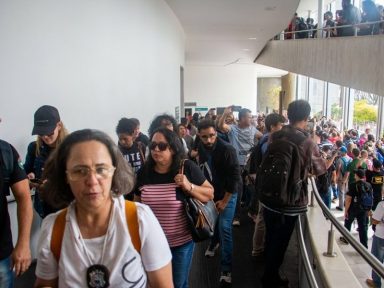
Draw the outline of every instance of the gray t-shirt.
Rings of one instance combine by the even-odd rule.
[[[259,131],[252,125],[246,128],[240,128],[236,125],[230,125],[231,129],[228,133],[228,137],[230,142],[236,150],[239,163],[243,167],[246,163],[246,157],[250,150],[255,144],[254,140],[255,136]]]

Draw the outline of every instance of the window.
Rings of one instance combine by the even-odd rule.
[[[312,115],[315,116],[321,116],[317,118],[319,118],[325,114],[325,112],[323,108],[324,97],[325,89],[324,91],[325,86],[325,82],[317,79],[309,78],[309,89],[308,100],[311,105],[312,111]]]

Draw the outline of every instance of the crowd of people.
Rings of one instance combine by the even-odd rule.
[[[318,122],[314,133],[317,136],[322,155],[327,161],[327,173],[318,176],[316,182],[319,193],[325,205],[330,209],[332,202],[338,205],[334,208],[340,211],[344,211],[344,225],[347,230],[351,230],[352,223],[356,220],[358,227],[359,238],[362,245],[368,248],[368,233],[369,223],[372,223],[372,228],[375,232],[371,251],[382,263],[384,255],[380,251],[384,247],[380,241],[384,236],[382,224],[382,214],[384,211],[380,203],[383,199],[384,169],[383,171],[384,149],[384,144],[383,139],[376,140],[369,127],[362,132],[353,129],[340,133],[333,122],[329,120],[322,119],[322,121]],[[372,274],[372,279],[367,279],[367,284],[371,287],[381,287],[380,277],[373,271]],[[342,235],[340,238],[341,243],[348,244],[347,240]]]
[[[149,125],[149,137],[140,131],[140,121],[135,118],[121,118],[116,125],[117,144],[102,131],[86,129],[68,133],[56,107],[43,105],[35,112],[32,134],[37,136],[36,140],[29,144],[24,164],[14,148],[4,141],[0,142],[1,158],[1,220],[0,287],[13,287],[13,267],[17,276],[24,273],[32,263],[29,242],[33,207],[43,220],[37,254],[36,287],[128,287],[132,285],[156,287],[188,287],[190,269],[195,245],[187,219],[184,204],[185,197],[192,197],[204,203],[213,199],[219,214],[214,233],[205,252],[205,257],[213,257],[220,251],[220,278],[216,280],[224,287],[230,287],[232,282],[233,227],[240,226],[240,213],[246,209],[255,224],[252,255],[266,263],[262,281],[263,287],[288,287],[289,281],[279,273],[298,215],[307,211],[308,194],[306,182],[310,174],[317,177],[318,190],[327,207],[338,200],[338,209],[345,210],[345,225],[349,230],[353,221],[357,217],[361,243],[367,247],[367,230],[369,210],[375,210],[372,220],[376,230],[372,252],[377,256],[384,231],[379,216],[384,205],[380,203],[384,175],[381,164],[384,158],[383,142],[375,141],[368,128],[361,136],[354,129],[341,134],[332,121],[310,119],[311,107],[307,101],[299,100],[290,103],[285,116],[275,113],[254,115],[246,108],[239,109],[237,118],[234,112],[236,106],[227,107],[221,115],[216,115],[213,108],[203,117],[197,114],[184,118],[178,124],[173,116],[166,114],[157,115]],[[18,205],[19,233],[17,243],[13,249],[6,197],[10,188]],[[356,210],[361,187],[373,189],[374,205]],[[380,278],[373,273],[372,285],[378,285]],[[35,193],[33,206],[30,199],[31,188]],[[275,178],[286,173],[289,177]]]
[[[366,0],[362,1],[361,11],[351,3],[351,0],[342,0],[342,10],[337,10],[335,15],[330,11],[325,12],[323,16],[323,25],[322,29],[323,37],[351,36],[355,36],[355,26],[357,29],[357,35],[371,35],[384,34],[384,22],[380,23],[366,24],[367,23],[380,21],[384,20],[384,9],[383,5],[376,5],[373,0]],[[285,39],[317,38],[317,33],[318,25],[314,23],[314,18],[309,18],[305,19],[296,13],[286,30]],[[348,25],[352,25],[349,27],[343,27]]]

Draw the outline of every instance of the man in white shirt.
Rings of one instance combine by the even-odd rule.
[[[374,234],[372,243],[371,252],[381,263],[383,263],[384,257],[384,205],[384,201],[380,201],[371,217],[372,224],[376,225],[376,230]],[[379,275],[372,269],[372,279],[367,279],[366,282],[369,287],[381,287],[381,279]]]

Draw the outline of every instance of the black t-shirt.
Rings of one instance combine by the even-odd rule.
[[[141,186],[151,184],[165,184],[174,183],[174,177],[176,176],[174,173],[170,172],[163,174],[158,173],[153,170],[146,173],[144,172],[145,167],[138,172],[137,177],[137,182],[135,190],[134,188],[134,193],[139,196],[141,193],[139,189]],[[206,179],[199,167],[192,161],[186,160],[184,166],[184,173],[189,181],[197,186],[201,186],[206,180]]]
[[[0,260],[7,258],[12,252],[13,248],[12,237],[10,225],[10,218],[8,212],[8,205],[7,201],[6,196],[9,192],[10,187],[14,184],[18,182],[27,178],[26,174],[21,163],[19,155],[15,149],[15,148],[11,146],[13,157],[13,171],[10,170],[9,181],[5,182],[4,179],[5,175],[3,169],[4,161],[0,152],[0,163],[1,167],[0,172]]]
[[[132,146],[130,148],[126,148],[119,145],[119,148],[124,157],[131,166],[133,169],[136,174],[140,169],[144,163],[144,158],[145,148],[143,144],[139,144],[135,142],[134,142]]]
[[[136,143],[140,142],[146,146],[147,147],[150,141],[148,137],[144,134],[140,132],[140,133],[135,141]]]
[[[366,187],[366,189],[372,189],[370,183],[360,180],[350,185],[349,188],[348,192],[345,194],[353,198],[350,206],[350,209],[362,209],[361,202],[361,195],[360,195],[363,188],[360,186],[365,185]]]
[[[381,171],[374,171],[366,170],[366,181],[371,184],[373,190],[373,194],[374,202],[373,209],[375,209],[377,205],[382,199],[382,194],[381,194],[383,183],[384,185],[384,173],[381,169]]]

